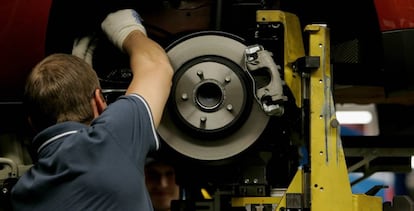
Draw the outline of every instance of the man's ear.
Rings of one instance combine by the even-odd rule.
[[[94,97],[95,105],[94,112],[97,112],[98,114],[98,115],[102,113],[107,106],[105,98],[102,93],[101,89],[96,89],[94,93]]]
[[[28,115],[27,120],[28,124],[34,133],[37,133],[38,132],[34,126],[32,122],[32,118],[29,116]]]

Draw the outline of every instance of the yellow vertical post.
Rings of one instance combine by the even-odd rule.
[[[382,210],[382,201],[380,197],[373,196],[352,194],[345,157],[339,133],[339,124],[336,119],[335,110],[335,106],[333,98],[333,93],[330,58],[330,38],[329,29],[324,25],[318,25],[308,25],[305,29],[309,34],[309,56],[316,56],[320,57],[320,67],[310,75],[310,151],[311,173],[310,181],[311,189],[311,210],[317,211],[321,210],[328,211],[378,211]]]
[[[340,139],[339,130],[338,131],[339,124],[336,119],[332,90],[331,66],[330,61],[330,44],[329,29],[323,25],[308,25],[305,29],[309,34],[309,56],[316,56],[320,58],[320,65],[318,69],[310,73],[310,85],[309,89],[310,97],[310,160],[311,170],[310,183],[312,210],[319,211],[319,210],[330,211],[348,211],[352,210],[352,194],[344,154]]]

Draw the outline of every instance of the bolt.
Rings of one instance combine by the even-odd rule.
[[[181,95],[181,99],[185,101],[188,100],[188,94],[186,93],[184,93]]]
[[[228,104],[226,107],[226,108],[228,111],[232,111],[233,109],[233,108],[232,104]]]
[[[335,118],[336,119],[332,119],[330,123],[331,127],[336,128],[340,125],[339,121]]]
[[[203,73],[202,71],[197,71],[197,74],[201,80],[202,79],[204,78]]]

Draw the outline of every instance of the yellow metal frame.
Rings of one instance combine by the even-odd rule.
[[[259,10],[257,12],[256,21],[259,22],[276,23],[276,22],[284,24],[284,63],[283,65],[285,70],[284,73],[284,79],[285,81],[291,89],[296,99],[296,103],[298,107],[302,107],[302,103],[301,100],[302,96],[301,91],[301,77],[299,73],[294,71],[292,64],[299,58],[305,56],[304,45],[303,47],[302,30],[299,20],[297,16],[293,14],[277,10]]]
[[[286,208],[286,194],[305,194],[307,189],[310,193],[310,210],[315,211],[382,211],[382,197],[371,196],[360,194],[352,194],[343,148],[341,142],[338,123],[335,114],[335,105],[332,92],[332,80],[330,58],[330,37],[329,28],[324,25],[311,24],[305,27],[305,31],[309,34],[309,56],[320,57],[320,64],[318,68],[310,73],[309,83],[310,105],[310,153],[310,181],[306,182],[304,169],[299,169],[286,191],[284,197],[259,197],[235,198],[231,201],[233,206],[240,207],[250,204],[273,204],[277,211]],[[296,60],[305,56],[299,19],[293,14],[277,10],[258,10],[257,15],[257,22],[278,22],[284,24],[285,33],[284,58],[284,67],[285,81],[295,96],[298,107],[302,107],[302,94],[301,83],[302,79],[299,73],[294,70],[293,65]]]
[[[333,93],[330,57],[330,37],[329,28],[324,25],[308,25],[304,30],[309,33],[309,56],[316,56],[320,58],[320,64],[319,68],[311,73],[310,78],[310,158],[311,168],[310,181],[312,210],[320,210],[345,211],[382,210],[382,201],[381,197],[352,194],[345,157],[340,137],[339,123],[336,118],[335,111],[335,103],[333,99]]]

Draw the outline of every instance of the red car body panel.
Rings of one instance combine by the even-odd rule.
[[[5,0],[0,7],[0,68],[0,102],[20,100],[22,94],[24,82],[30,69],[42,58],[44,54],[45,36],[49,11],[51,0],[27,0],[23,1],[15,0]]]
[[[377,11],[378,19],[380,25],[381,31],[385,31],[401,29],[414,28],[414,0],[375,0],[375,6]]]

